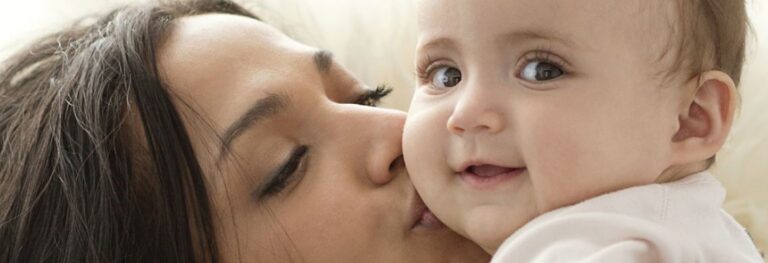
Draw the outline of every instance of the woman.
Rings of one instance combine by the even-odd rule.
[[[479,248],[445,228],[425,209],[405,173],[399,146],[404,113],[371,107],[389,91],[385,88],[367,89],[325,53],[295,42],[229,1],[200,1],[174,4],[148,4],[118,10],[89,26],[77,27],[50,36],[6,63],[0,75],[0,260],[4,262],[210,262],[214,261],[273,262],[408,262],[488,261],[487,256]]]

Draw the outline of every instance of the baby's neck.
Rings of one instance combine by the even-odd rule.
[[[698,173],[707,170],[708,166],[706,162],[702,160],[702,162],[693,163],[682,165],[672,166],[662,172],[662,174],[656,179],[655,183],[667,183],[677,181],[686,177],[690,175]]]

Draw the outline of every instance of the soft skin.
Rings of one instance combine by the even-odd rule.
[[[216,235],[223,262],[488,262],[488,255],[473,243],[444,227],[419,225],[420,202],[401,161],[401,137],[405,114],[399,111],[380,109],[354,103],[367,88],[336,63],[320,56],[317,49],[297,43],[273,28],[253,19],[232,15],[210,14],[178,19],[159,51],[158,62],[163,78],[178,98],[175,102],[182,113],[194,147],[208,180],[216,225]],[[221,147],[228,130],[247,112],[258,111],[257,102],[274,95],[280,98],[260,105],[280,105],[269,109],[266,115],[248,120],[227,147]],[[295,171],[289,174],[283,187],[270,187],[271,177],[303,145],[307,153],[298,157]]]
[[[718,71],[709,71],[693,76],[678,72],[666,74],[676,55],[676,51],[661,52],[677,43],[670,35],[675,11],[669,1],[618,1],[596,0],[574,1],[542,0],[498,1],[423,0],[418,3],[418,37],[417,60],[420,79],[414,95],[404,132],[405,159],[414,184],[428,206],[446,225],[481,245],[486,251],[493,253],[504,239],[531,219],[543,213],[605,193],[633,186],[674,180],[705,168],[707,159],[713,156],[722,145],[731,126],[736,98],[735,86],[730,76]],[[519,173],[492,184],[474,184],[461,175],[469,164],[516,168]]]

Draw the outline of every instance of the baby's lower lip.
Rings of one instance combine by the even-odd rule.
[[[490,165],[483,165],[481,166],[473,166],[466,170],[459,173],[458,174],[462,181],[474,188],[478,189],[487,190],[492,189],[504,183],[505,182],[514,178],[526,171],[525,167],[512,168],[508,167],[502,167]]]

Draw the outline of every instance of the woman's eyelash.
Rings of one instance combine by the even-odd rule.
[[[392,88],[385,84],[379,84],[376,88],[371,90],[367,90],[364,94],[361,95],[356,99],[355,104],[363,105],[368,106],[377,106],[380,102],[380,100],[388,95],[392,92]]]
[[[268,177],[269,182],[265,185],[263,189],[258,195],[258,199],[262,199],[262,198],[275,195],[279,193],[294,179],[296,172],[301,165],[304,158],[308,151],[308,146],[300,146],[295,149],[287,161],[279,168],[278,172],[269,178]]]

